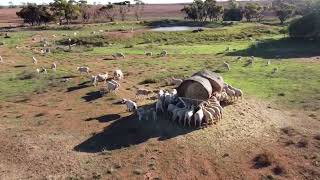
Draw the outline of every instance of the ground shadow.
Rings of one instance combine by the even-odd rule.
[[[192,132],[197,129],[188,128],[184,128],[172,123],[165,118],[159,118],[155,121],[146,119],[139,121],[135,114],[124,117],[114,121],[101,132],[91,137],[75,147],[74,146],[74,150],[82,152],[94,153],[99,152],[106,150],[114,150],[123,148],[143,143],[147,141],[151,138],[156,138],[160,141],[162,141]]]
[[[104,115],[99,117],[91,118],[86,119],[86,121],[98,120],[99,122],[104,123],[120,119],[121,117],[120,115],[116,114],[107,114],[109,115]]]
[[[178,20],[175,20],[163,19],[165,20],[151,21],[144,24],[152,28],[159,27],[167,27],[180,26],[197,27],[208,27],[213,28],[222,27],[227,25],[229,24],[217,23],[219,22],[201,21],[202,22],[198,21]]]
[[[242,50],[227,53],[226,55],[235,56],[252,56],[271,59],[277,59],[282,58],[280,59],[297,58],[307,58],[320,55],[319,46],[320,48],[320,42],[312,41],[302,40],[287,38],[283,38],[278,40],[272,39],[265,40],[257,43],[252,44],[249,48]]]
[[[15,65],[14,68],[19,68],[28,67],[26,65]]]
[[[101,93],[99,92],[101,91],[93,91],[95,92],[90,92],[86,93],[86,95],[81,98],[83,99],[87,102],[90,102],[98,99],[102,97]]]
[[[67,88],[67,92],[70,92],[78,90],[89,87],[88,83],[91,81],[87,81],[82,83],[81,83],[76,86],[70,87]]]

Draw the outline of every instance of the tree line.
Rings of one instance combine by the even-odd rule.
[[[93,5],[88,4],[86,0],[81,0],[77,1],[73,0],[56,0],[48,5],[38,5],[33,3],[29,3],[23,6],[21,10],[16,13],[18,17],[23,18],[24,22],[32,25],[37,25],[46,24],[50,22],[57,21],[60,25],[65,24],[70,24],[74,20],[80,19],[84,22],[94,21],[99,18],[107,19],[110,21],[114,21],[118,16],[123,22],[127,17],[129,12],[132,10],[136,20],[140,20],[143,15],[145,5],[143,1],[139,0],[134,0],[135,4],[131,4],[130,1],[125,1],[114,3],[109,3],[105,5],[101,6]]]
[[[308,13],[310,9],[317,0],[306,0],[302,1],[296,0],[272,0],[269,4],[265,5],[259,2],[247,2],[244,6],[240,6],[236,0],[229,0],[226,9],[222,6],[217,4],[216,0],[194,0],[192,3],[184,7],[181,11],[185,13],[185,19],[196,21],[217,21],[222,19],[224,21],[240,21],[245,18],[248,22],[255,20],[259,22],[264,19],[266,12],[271,12],[279,19],[282,24],[288,19],[296,15],[303,15]]]

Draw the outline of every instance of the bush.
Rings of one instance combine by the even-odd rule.
[[[320,12],[313,12],[298,19],[292,22],[289,26],[289,33],[290,37],[294,38],[313,39],[320,39]]]
[[[223,21],[241,21],[243,18],[243,12],[242,14],[241,9],[237,8],[233,8],[233,9],[226,10],[223,16]]]

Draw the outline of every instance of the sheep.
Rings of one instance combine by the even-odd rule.
[[[145,55],[148,56],[152,56],[154,54],[151,52],[145,52]]]
[[[42,66],[40,72],[46,74],[47,74],[47,69],[46,69],[43,67]]]
[[[114,73],[114,79],[120,80],[124,78],[123,72],[119,69],[117,70],[115,70]]]
[[[223,65],[227,70],[228,71],[230,71],[230,65],[226,62],[224,62]]]
[[[186,110],[186,107],[181,107],[183,108],[176,107],[172,112],[173,116],[172,114],[172,121],[174,122],[177,118],[179,114],[179,111],[183,111]],[[181,112],[180,114],[182,114]]]
[[[186,111],[185,110],[184,119],[184,125],[185,127],[187,120],[190,127],[190,125],[194,111],[194,107],[192,104],[191,108],[192,109],[190,109]]]
[[[196,123],[199,122],[199,126],[201,126],[203,118],[204,118],[204,113],[201,107],[200,108],[194,115],[195,127],[196,125]]]
[[[96,86],[97,84],[97,76],[92,75],[90,79],[93,86]]]
[[[33,55],[33,64],[37,64],[38,61],[37,60]]]
[[[137,104],[131,100],[123,99],[122,98],[122,102],[126,104],[127,108],[128,111],[131,112],[135,110],[137,110]]]
[[[161,88],[161,90],[159,90],[158,95],[158,99],[164,100],[164,92]]]
[[[138,116],[138,120],[141,121],[142,121],[143,117],[146,115],[146,111],[144,109],[140,108],[139,107],[136,111]]]
[[[95,77],[97,77],[97,81],[100,82],[106,81],[108,78],[108,72],[104,73],[106,74],[99,74]]]
[[[169,53],[165,50],[161,51],[159,55],[163,57],[167,56],[168,54]]]
[[[87,73],[87,75],[90,71],[90,68],[88,67],[77,67],[77,71],[79,71],[81,75],[81,73]]]
[[[249,58],[253,61],[256,59],[254,58],[256,57],[252,56]]]
[[[227,94],[231,99],[232,100],[235,96],[235,91],[230,89],[227,87],[224,88]]]
[[[243,96],[243,93],[241,89],[235,88],[230,85],[228,85],[228,88],[234,91],[235,93],[235,97],[238,99],[240,96],[242,100]]]
[[[77,36],[77,32],[74,32],[73,35],[76,36]]]
[[[177,86],[179,86],[183,81],[184,80],[172,77],[171,80],[171,84]]]
[[[177,108],[177,106],[173,104],[169,104],[167,108],[167,112],[169,116],[173,113],[173,110]]]
[[[108,81],[107,84],[107,88],[108,92],[113,92],[117,90],[120,86],[120,85],[115,83],[111,81]]]
[[[39,75],[41,70],[38,68],[37,67],[36,71]]]
[[[2,56],[0,56],[0,63],[3,63],[4,62]]]
[[[165,103],[164,102],[165,106],[166,108],[171,102],[171,95],[167,90],[164,95]]]
[[[56,71],[57,67],[56,63],[52,63],[51,68],[53,71]]]
[[[111,56],[115,59],[118,59],[116,58],[120,57],[124,59],[125,57],[126,56],[122,53],[116,53]]]
[[[211,115],[211,112],[206,109],[202,104],[200,107],[202,109],[204,116],[204,121],[208,124],[212,124],[214,117],[212,113]]]

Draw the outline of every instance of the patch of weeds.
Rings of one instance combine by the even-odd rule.
[[[267,167],[271,165],[272,163],[272,157],[271,155],[266,153],[261,153],[263,154],[259,154],[253,159],[254,167],[254,168],[258,169]]]

